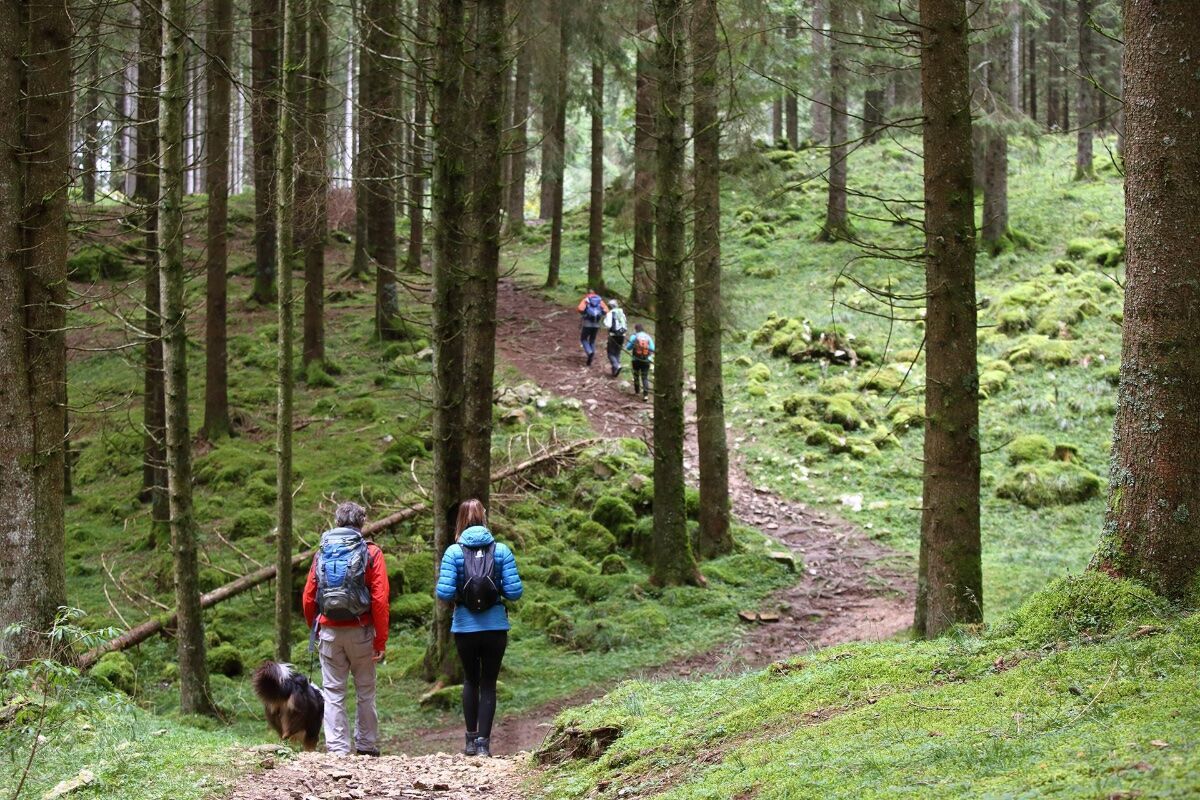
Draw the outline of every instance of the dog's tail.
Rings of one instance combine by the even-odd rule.
[[[289,664],[265,661],[255,672],[252,678],[252,684],[255,692],[262,701],[266,703],[273,702],[278,703],[287,702],[293,690],[293,686],[296,675]]]

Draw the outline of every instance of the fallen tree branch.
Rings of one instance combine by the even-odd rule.
[[[113,639],[83,654],[79,660],[80,669],[87,670],[107,653],[120,651],[138,644],[174,625],[176,618],[174,612],[146,620]],[[201,609],[207,609],[276,577],[276,566],[268,565],[202,595],[200,599]],[[541,465],[572,454],[594,443],[597,439],[584,439],[542,451],[537,456],[494,473],[490,480],[494,483],[508,479]],[[372,535],[419,516],[430,510],[427,503],[418,503],[370,523],[363,527],[363,535]],[[297,569],[308,563],[315,554],[316,549],[309,549],[293,557],[292,568]]]

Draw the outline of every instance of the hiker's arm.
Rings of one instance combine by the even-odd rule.
[[[602,299],[600,304],[602,312],[606,315],[609,313],[609,309],[606,303]]]
[[[587,297],[581,300],[577,307],[577,311],[580,313],[583,313],[587,302]]]
[[[523,594],[523,585],[519,575],[515,558],[510,548],[505,547],[505,557],[501,565],[501,587],[503,596],[510,600],[519,600]]]
[[[443,555],[436,587],[436,595],[438,599],[448,602],[453,601],[457,594],[457,568],[454,556],[453,545]]]
[[[315,574],[316,568],[316,557],[314,556],[308,575],[302,596],[302,607],[308,628],[312,628],[315,622],[317,614],[317,583]]]
[[[376,547],[368,563],[366,579],[371,598],[371,610],[374,633],[374,651],[379,654],[385,650],[388,637],[390,612],[389,605],[390,590],[384,554]]]

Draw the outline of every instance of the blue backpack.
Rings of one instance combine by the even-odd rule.
[[[601,298],[597,295],[592,295],[587,298],[583,314],[585,319],[590,322],[600,322],[604,316],[602,306]]]
[[[321,614],[331,621],[356,621],[370,610],[370,593],[366,583],[366,571],[369,558],[367,544],[360,532],[350,528],[336,528],[323,534],[316,558],[317,604]]]

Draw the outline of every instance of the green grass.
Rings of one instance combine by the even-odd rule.
[[[722,197],[727,415],[751,479],[788,497],[845,515],[891,546],[915,554],[919,535],[921,484],[921,400],[924,359],[918,360],[897,394],[888,373],[903,375],[922,344],[921,301],[893,311],[855,283],[900,294],[923,292],[924,278],[920,264],[873,257],[851,243],[816,244],[825,204],[823,185],[793,183],[794,174],[819,167],[819,153],[798,153],[778,160],[770,154],[735,157],[727,163]],[[1011,140],[1009,193],[1012,227],[1031,239],[1031,247],[977,258],[981,377],[987,396],[981,407],[984,610],[988,618],[1004,613],[1054,577],[1083,569],[1094,547],[1103,517],[1104,488],[1086,502],[1033,509],[996,495],[1007,474],[1007,445],[1019,436],[1034,433],[1077,449],[1075,465],[1105,478],[1115,402],[1115,366],[1119,360],[1123,269],[1098,262],[1119,247],[1123,216],[1121,180],[1106,163],[1097,182],[1073,182],[1073,139],[1046,135],[1037,140]],[[812,330],[837,328],[869,362],[856,367],[794,363],[753,342],[752,336],[771,315],[809,321]],[[851,188],[884,198],[920,198],[921,184],[919,157],[890,142],[856,150],[849,163]],[[824,395],[853,392],[871,424],[867,430],[842,431],[836,444],[785,412],[785,400],[803,392]],[[622,294],[628,288],[630,219],[607,218],[606,279]],[[572,303],[586,282],[586,242],[577,229],[565,236],[561,288],[551,296]],[[887,222],[855,219],[857,235],[878,246],[911,251],[920,246],[919,232]],[[545,281],[545,247],[516,243],[518,276],[529,285]],[[851,213],[891,219],[879,203],[851,197]],[[1002,311],[1024,309],[1029,328],[1001,331]],[[1069,363],[1056,365],[1047,350],[1066,350]],[[890,210],[913,216],[911,203],[893,202]],[[1040,321],[1053,338],[1032,340]],[[843,504],[862,494],[861,512]],[[568,213],[568,224],[583,226],[585,217]],[[777,274],[771,278],[754,277],[765,266]],[[901,142],[919,153],[918,138]],[[1070,321],[1060,341],[1059,318]],[[773,231],[763,244],[762,224]],[[887,385],[861,389],[865,381]],[[766,381],[758,364],[771,370]]]
[[[561,714],[558,729],[616,727],[621,737],[597,760],[571,761],[549,773],[545,788],[551,798],[616,797],[619,790],[665,798],[926,797],[1190,797],[1200,790],[1200,753],[1194,733],[1200,720],[1195,673],[1200,664],[1200,615],[1173,616],[1141,588],[1094,575],[1057,583],[1033,597],[1022,610],[983,636],[960,634],[930,643],[884,643],[831,648],[804,659],[781,662],[762,672],[730,679],[656,683],[629,682],[599,702]]]

